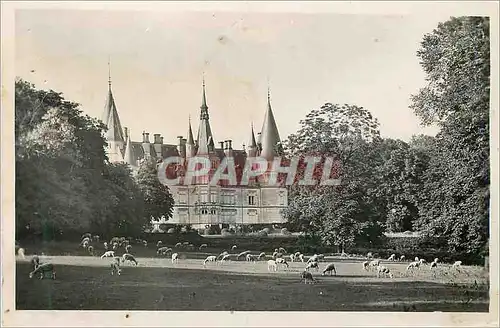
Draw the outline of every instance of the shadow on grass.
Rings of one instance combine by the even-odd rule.
[[[198,311],[202,310],[221,311],[407,311],[488,311],[488,289],[476,290],[469,288],[458,288],[436,283],[409,281],[354,282],[318,276],[316,284],[303,284],[298,277],[289,275],[236,275],[228,272],[199,269],[131,267],[123,268],[122,276],[111,276],[109,267],[99,267],[57,266],[57,280],[40,280],[27,278],[31,267],[26,263],[18,263],[16,275],[16,301],[18,310],[181,310]],[[414,304],[414,309],[407,309],[407,304]]]

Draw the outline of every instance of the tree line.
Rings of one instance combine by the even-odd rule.
[[[325,245],[334,245],[343,250],[361,244],[373,245],[380,242],[383,232],[419,231],[423,236],[442,239],[447,251],[483,255],[487,252],[489,229],[489,120],[490,62],[489,19],[484,17],[459,17],[439,24],[435,30],[424,36],[417,54],[426,76],[426,86],[413,95],[411,108],[424,126],[435,124],[440,128],[436,136],[414,135],[409,142],[380,137],[378,120],[367,110],[355,105],[327,104],[310,112],[301,123],[300,129],[283,143],[285,154],[289,156],[301,156],[317,153],[338,157],[340,164],[341,185],[313,188],[296,184],[290,188],[289,206],[284,212],[292,229],[307,231],[310,237]]]

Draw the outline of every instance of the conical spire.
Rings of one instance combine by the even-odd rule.
[[[208,154],[209,152],[213,152],[214,148],[214,143],[209,121],[208,107],[206,103],[205,83],[205,79],[203,77],[203,87],[202,104],[200,108],[201,109],[200,116],[200,123],[197,138],[197,143],[198,147],[197,154]]]
[[[251,125],[251,134],[250,145],[248,146],[253,147],[257,147],[257,143],[255,137],[253,125],[253,122]]]
[[[275,146],[281,141],[275,120],[271,106],[270,99],[270,88],[268,87],[268,105],[261,132],[260,140],[262,149],[260,156],[270,160],[276,155]]]
[[[111,87],[110,64],[108,60],[108,95],[105,106],[103,118],[103,123],[105,123],[108,129],[106,136],[107,141],[116,141],[125,142],[124,138],[123,131],[112,92]]]
[[[189,123],[188,132],[188,136],[186,144],[193,145],[194,145],[194,140],[191,124],[191,120],[189,115]]]
[[[135,166],[135,163],[132,150],[130,135],[127,136],[127,140],[124,157],[124,162],[132,166]]]

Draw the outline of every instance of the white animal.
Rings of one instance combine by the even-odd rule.
[[[424,259],[420,259],[419,261],[421,265],[424,264],[425,264],[428,262]]]
[[[261,252],[258,257],[258,260],[262,260],[261,259],[266,257],[266,256],[265,252]]]
[[[399,259],[400,263],[401,262],[405,261],[406,257],[405,259],[405,255],[401,255]]]
[[[389,269],[387,267],[383,266],[378,266],[377,273],[377,277],[380,277],[381,274],[386,275],[387,275],[391,278],[393,278],[393,276]]]
[[[250,251],[248,250],[243,252],[242,252],[237,255],[237,259],[240,259],[238,258],[248,255],[246,254],[250,254]]]
[[[267,261],[268,265],[268,271],[272,271],[276,272],[277,270],[277,264],[275,260],[269,260]]]
[[[148,246],[148,242],[145,240],[143,240],[143,244],[145,248],[146,247]]]
[[[199,246],[199,247],[200,252],[203,248],[207,248],[209,246],[207,244],[203,244]]]
[[[179,259],[179,254],[177,253],[173,253],[171,257],[172,263],[177,263]]]
[[[336,269],[334,263],[329,263],[331,264],[328,264],[325,268],[322,273],[323,277],[328,271],[330,274],[331,276],[332,272],[334,272],[336,276]]]
[[[101,257],[101,258],[108,257],[114,257],[114,251],[106,251]]]
[[[130,253],[132,246],[128,244],[128,245],[125,246],[125,251],[126,253]]]
[[[179,242],[175,244],[175,247],[182,247],[182,243]]]
[[[393,254],[386,260],[391,261],[395,261],[396,259],[396,254]]]
[[[289,266],[289,265],[285,259],[283,258],[278,258],[275,260],[276,264],[282,264],[288,268]]]
[[[227,262],[225,261],[230,261],[230,254],[226,254],[225,256],[224,254],[220,261],[220,263]]]
[[[107,252],[108,250],[108,243],[106,242],[102,243],[104,244],[104,247]]]
[[[368,267],[370,262],[368,261],[364,261],[362,264],[364,270],[368,271]]]
[[[295,253],[294,255],[293,253],[289,255],[290,259],[290,262],[294,262],[295,258]]]
[[[303,254],[299,254],[299,256],[298,256],[300,261],[303,263],[304,263],[304,255]]]
[[[419,261],[416,261],[412,262],[408,265],[406,269],[407,271],[414,268],[420,268],[420,266],[421,262]]]
[[[318,262],[309,262],[306,266],[305,270],[307,271],[312,268],[315,268],[317,272],[319,270],[319,266]]]
[[[84,245],[82,244],[86,243],[88,244],[90,242],[90,238],[88,237],[84,237],[86,238],[83,238],[80,245]]]
[[[231,250],[235,251],[233,250],[237,249],[237,245],[233,245],[231,248]]]
[[[462,261],[455,261],[452,266],[452,267],[456,267],[454,268],[459,267],[462,265]]]
[[[414,261],[417,262],[421,260],[417,257],[415,257]]]
[[[286,254],[287,253],[286,250],[282,247],[280,247],[278,251],[279,253]]]
[[[314,255],[310,257],[306,263],[315,262],[319,261],[318,260],[318,256],[319,255],[315,254]]]
[[[168,247],[159,247],[157,251],[157,255],[165,255],[170,252],[172,252],[172,249]]]
[[[227,251],[225,251],[223,252],[216,257],[219,258],[219,257],[222,258],[227,255],[229,255]]]
[[[157,249],[158,248],[163,244],[162,241],[158,241],[156,245]]]
[[[296,258],[300,256],[298,255],[302,254],[300,252],[296,252],[294,255]]]
[[[85,250],[89,245],[89,242],[88,241],[84,241],[82,244],[82,246]]]
[[[124,254],[123,254],[122,258],[122,262],[125,263],[126,261],[136,264],[134,265],[138,265],[138,263],[134,256],[132,254],[126,253]]]
[[[430,267],[431,269],[437,267],[437,261],[433,261],[432,263],[431,261]]]
[[[312,284],[314,282],[313,275],[308,271],[303,271],[301,274],[301,280],[304,280],[304,282],[306,285],[309,280]]]
[[[21,259],[25,259],[25,249],[23,248],[19,248],[18,251],[18,255]]]
[[[275,253],[274,251],[272,255],[273,259],[276,259],[277,258],[279,253],[275,251]]]
[[[247,254],[246,257],[246,261],[251,261],[255,262],[255,256],[251,254]]]
[[[207,262],[215,262],[217,257],[214,255],[210,255],[212,256],[208,256],[203,262],[203,266],[205,266]]]
[[[38,265],[33,271],[29,273],[29,277],[30,279],[34,277],[34,275],[38,275],[39,279],[43,279],[48,275],[46,274],[50,274],[51,278],[55,280],[56,274],[56,272],[53,264],[51,263],[45,263]]]
[[[117,275],[121,275],[121,269],[119,265],[119,263],[115,262],[114,262],[110,264],[111,270],[111,275],[114,275],[116,273]]]
[[[374,260],[373,260],[369,262],[369,266],[372,267],[376,267],[380,265],[380,260],[378,259]]]

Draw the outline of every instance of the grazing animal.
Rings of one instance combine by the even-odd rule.
[[[318,256],[319,255],[315,254],[309,258],[306,263],[317,262],[318,260]]]
[[[18,255],[21,259],[25,259],[25,249],[23,248],[19,248],[18,251]]]
[[[173,253],[171,257],[172,263],[177,263],[179,259],[179,254],[177,253]]]
[[[104,247],[107,252],[108,250],[108,243],[106,242],[102,243],[104,244]]]
[[[318,262],[309,262],[306,266],[305,270],[307,271],[312,268],[315,268],[317,272],[319,270],[319,266]]]
[[[452,267],[457,268],[455,267],[460,267],[462,265],[462,261],[455,261],[452,266]]]
[[[133,263],[137,266],[138,264],[137,260],[135,258],[132,254],[126,253],[122,255],[122,262],[125,263],[127,261]]]
[[[312,274],[308,271],[303,271],[300,276],[302,281],[303,279],[304,281],[304,282],[306,285],[309,280],[312,284],[315,281]]]
[[[389,269],[387,267],[383,266],[378,266],[377,273],[377,277],[380,277],[381,274],[386,275],[387,275],[391,278],[393,278],[393,276]]]
[[[278,252],[274,251],[276,252],[273,252],[272,256],[274,260],[275,259],[278,257]]]
[[[227,262],[225,261],[230,261],[230,254],[227,254],[223,255],[220,261],[220,263]]]
[[[89,243],[90,242],[87,241],[83,242],[82,246],[84,249],[88,248],[89,244]]]
[[[187,246],[191,243],[187,242],[183,242],[182,246],[183,244],[183,246]]]
[[[437,267],[437,261],[433,261],[432,263],[431,261],[430,267],[431,269]]]
[[[420,268],[420,266],[421,262],[419,261],[415,261],[413,262],[412,262],[407,266],[406,271],[410,271],[408,270],[415,268]]]
[[[203,244],[199,246],[199,247],[200,252],[203,248],[207,248],[209,246],[207,244]]]
[[[279,253],[286,254],[287,253],[286,250],[282,247],[280,247],[278,251]]]
[[[285,259],[280,257],[281,258],[278,258],[275,260],[276,264],[282,264],[286,266],[288,269],[289,267],[289,265]]]
[[[426,260],[422,258],[422,259],[419,260],[420,264],[423,265],[421,264],[425,264],[428,262]]]
[[[266,257],[266,256],[265,252],[261,252],[258,257],[258,260],[262,260],[261,259]]]
[[[405,255],[401,255],[399,259],[400,263],[401,262],[405,261],[406,257],[405,259]]]
[[[247,254],[246,257],[246,261],[250,261],[248,262],[252,261],[255,262],[255,256],[251,254]]]
[[[304,255],[303,254],[299,254],[299,256],[298,256],[301,262],[304,263]]]
[[[225,251],[223,252],[216,257],[219,258],[219,257],[222,258],[227,255],[229,254],[227,253],[229,252]]]
[[[93,249],[94,251],[93,246],[89,246],[87,249],[89,253],[89,254],[93,255]]]
[[[294,262],[295,258],[295,253],[294,255],[293,253],[289,255],[290,259],[290,262]]]
[[[386,260],[391,261],[395,261],[396,259],[396,254],[393,254]]]
[[[145,248],[146,247],[148,246],[148,242],[145,240],[143,240],[143,244]]]
[[[203,262],[203,266],[205,266],[207,262],[215,262],[217,257],[214,255],[210,255],[212,256],[208,256]]]
[[[160,247],[162,248],[158,248],[157,253],[157,255],[165,255],[170,252],[172,252],[172,249],[168,247]]]
[[[364,270],[368,271],[368,267],[370,262],[368,261],[364,261],[362,264]]]
[[[89,233],[84,233],[81,238],[82,238],[82,241],[87,238],[89,239],[93,236]]]
[[[121,275],[121,269],[119,265],[119,262],[115,262],[117,261],[110,263],[111,271],[111,275],[114,275],[116,273],[117,275]]]
[[[39,279],[44,279],[48,273],[53,280],[56,276],[56,272],[53,264],[51,263],[45,263],[38,265],[31,273],[30,271],[29,277],[30,279],[34,277],[34,275],[38,275]]]
[[[415,257],[414,261],[416,262],[421,260],[417,257]]]
[[[114,251],[106,251],[101,257],[101,258],[108,257],[114,257]]]
[[[373,260],[369,262],[369,266],[372,267],[376,267],[380,265],[380,260],[378,259],[374,260]]]
[[[115,241],[112,245],[112,249],[115,250],[117,249],[119,244],[116,242]]]
[[[125,247],[125,251],[126,253],[130,253],[132,246],[133,245],[126,245]]]
[[[277,264],[275,260],[269,260],[267,261],[268,265],[268,271],[272,271],[276,272],[277,270]]]
[[[231,248],[231,250],[235,251],[233,250],[237,249],[237,245],[233,245]]]
[[[182,243],[179,242],[175,244],[175,247],[182,247]]]
[[[162,241],[158,241],[156,245],[157,248],[160,248],[162,245],[163,244]]]
[[[368,252],[367,254],[367,258],[369,259],[373,258],[373,256],[372,252]]]
[[[248,255],[246,254],[250,254],[250,251],[247,250],[247,251],[242,252],[237,255],[237,259],[240,259],[238,258]]]
[[[328,272],[329,272],[331,276],[333,271],[334,272],[336,276],[336,269],[334,263],[329,263],[331,264],[328,264],[325,268],[322,273],[323,277]]]

